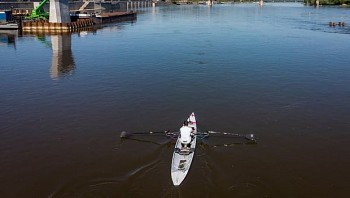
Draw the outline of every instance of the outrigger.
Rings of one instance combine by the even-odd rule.
[[[172,161],[171,166],[171,175],[174,186],[178,186],[182,183],[190,169],[194,156],[195,149],[196,147],[197,139],[203,139],[207,137],[211,134],[214,134],[228,136],[237,137],[246,139],[250,143],[256,143],[256,140],[254,134],[250,134],[244,135],[239,134],[222,132],[208,131],[202,132],[198,132],[196,118],[194,113],[191,113],[184,123],[179,132],[162,131],[162,132],[151,132],[142,133],[144,132],[137,133],[133,133],[121,132],[120,138],[127,138],[132,135],[141,134],[164,134],[168,137],[172,138],[177,139],[173,153]]]

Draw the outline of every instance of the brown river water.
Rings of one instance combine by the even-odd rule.
[[[0,193],[1,198],[39,197],[231,197],[272,197],[277,198],[348,197],[350,192],[350,84],[349,27],[328,27],[328,21],[343,21],[350,25],[350,10],[336,7],[309,7],[296,3],[267,3],[262,8],[254,4],[215,5],[211,8],[206,6],[178,6],[147,8],[139,12],[137,21],[110,24],[95,31],[85,31],[68,35],[22,35],[1,34],[0,57]],[[119,138],[121,131],[136,132],[179,130],[183,120],[192,112],[196,112],[199,130],[211,130],[244,134],[253,132],[258,139],[257,144],[246,144],[243,139],[213,136],[198,142],[193,163],[185,181],[178,187],[173,186],[170,174],[171,160],[175,141],[160,134],[135,136],[131,139],[123,140]]]

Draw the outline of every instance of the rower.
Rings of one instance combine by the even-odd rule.
[[[183,148],[190,147],[190,143],[192,142],[193,130],[192,128],[188,126],[188,122],[186,121],[185,121],[183,126],[180,129],[180,141]]]

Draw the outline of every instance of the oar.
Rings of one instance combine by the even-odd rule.
[[[128,137],[127,140],[130,141],[128,140],[133,140],[138,142],[142,142],[155,144],[158,145],[162,145],[162,144],[155,141],[154,141],[143,139],[136,138],[132,137]],[[126,140],[124,139],[120,140],[122,141]]]
[[[207,132],[197,132],[196,135],[197,138],[200,139],[204,139],[208,137],[209,135],[209,133]]]
[[[207,133],[212,134],[216,134],[225,135],[238,137],[247,139],[247,140],[256,142],[256,138],[255,138],[254,134],[247,134],[245,135],[233,133],[222,132],[208,131],[207,132]]]
[[[137,132],[131,133],[124,131],[122,131],[120,135],[120,138],[127,138],[133,135],[141,135],[156,134],[164,134],[169,137],[173,137],[178,135],[177,134],[176,132],[164,131],[160,131],[152,132],[154,131],[144,132]]]

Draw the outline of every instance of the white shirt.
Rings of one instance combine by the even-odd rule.
[[[192,128],[187,126],[182,126],[180,129],[180,142],[186,144],[190,143],[191,141],[191,136]]]

